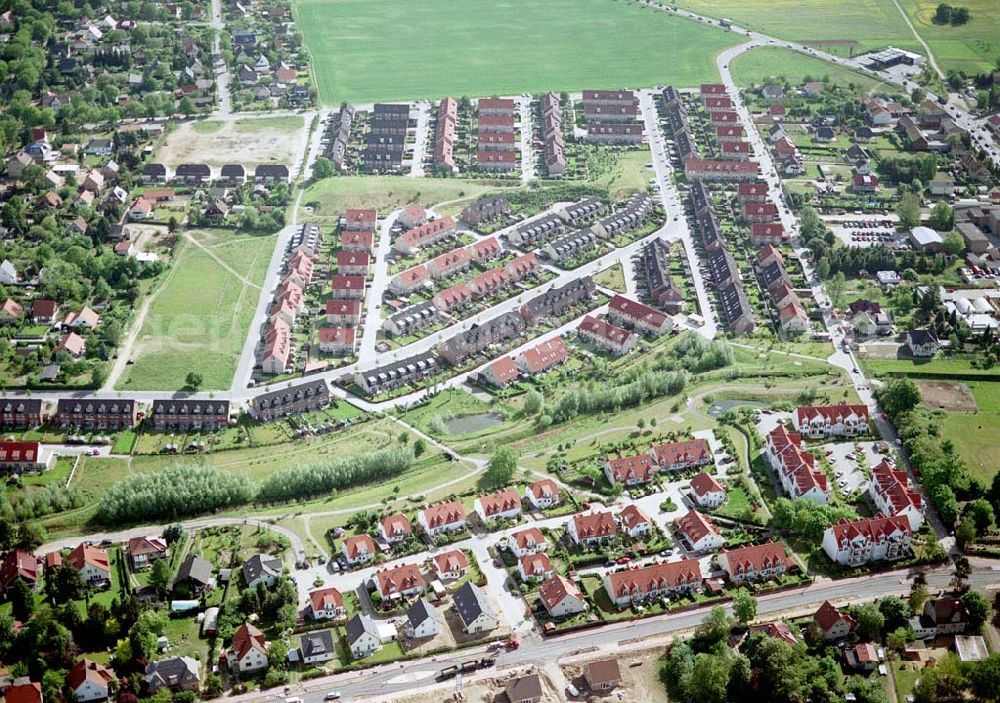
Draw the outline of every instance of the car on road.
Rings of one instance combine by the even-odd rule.
[[[331,691],[326,693],[323,700],[328,701],[337,700],[341,699],[342,695],[340,692],[335,691]]]

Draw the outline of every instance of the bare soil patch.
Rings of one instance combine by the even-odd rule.
[[[305,120],[301,117],[282,117],[278,118],[259,118],[206,123],[187,122],[180,125],[170,133],[156,158],[170,169],[181,163],[205,163],[217,168],[228,163],[241,163],[249,170],[262,163],[282,163],[291,167],[296,159],[305,129]],[[218,128],[207,132],[204,124],[219,124]]]
[[[977,405],[969,387],[961,383],[934,381],[915,381],[921,393],[922,403],[928,409],[938,409],[962,412],[977,412]]]

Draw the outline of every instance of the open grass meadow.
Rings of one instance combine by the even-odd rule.
[[[935,0],[899,0],[917,31],[928,43],[940,67],[945,71],[955,69],[971,74],[993,70],[1000,53],[1000,8],[995,0],[964,0],[951,4],[967,8],[971,16],[970,22],[962,26],[938,25],[932,21],[939,2]]]
[[[940,424],[943,437],[952,440],[972,474],[988,485],[999,468],[995,459],[996,438],[1000,432],[1000,382],[983,380],[964,383],[969,387],[976,402],[977,410],[973,412],[945,412]]]
[[[774,47],[759,47],[748,51],[734,59],[730,67],[734,80],[741,86],[761,85],[775,80],[789,82],[794,85],[808,81],[822,80],[827,77],[833,82],[845,86],[853,84],[866,92],[886,84],[863,75],[789,49]]]
[[[118,381],[117,388],[124,390],[158,390],[183,388],[188,372],[196,371],[203,376],[202,390],[217,390],[229,387],[259,296],[275,241],[273,236],[256,236],[224,230],[199,230],[188,233],[198,242],[183,241],[181,252],[154,297],[139,334],[132,357],[135,361]]]
[[[919,50],[919,46],[891,0],[752,0],[677,0],[676,6],[712,17],[730,19],[741,26],[785,39],[801,42],[843,56],[849,56],[891,44],[901,48]]]
[[[330,105],[346,100],[362,102],[443,97],[447,95],[484,95],[655,85],[666,82],[689,87],[718,78],[713,56],[737,40],[719,29],[702,26],[620,0],[502,0],[297,0],[296,11],[312,63],[321,102]]]

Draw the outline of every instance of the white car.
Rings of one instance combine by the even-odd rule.
[[[335,691],[331,691],[324,696],[324,700],[327,701],[338,700],[342,697],[340,692]]]

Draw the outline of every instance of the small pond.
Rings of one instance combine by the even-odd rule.
[[[718,416],[731,409],[737,407],[756,407],[760,408],[767,407],[766,403],[754,400],[728,399],[723,399],[715,402],[709,407],[708,412],[711,416]]]
[[[479,432],[501,425],[504,421],[504,416],[494,413],[487,412],[483,413],[464,415],[444,420],[443,423],[448,435],[457,436]]]

